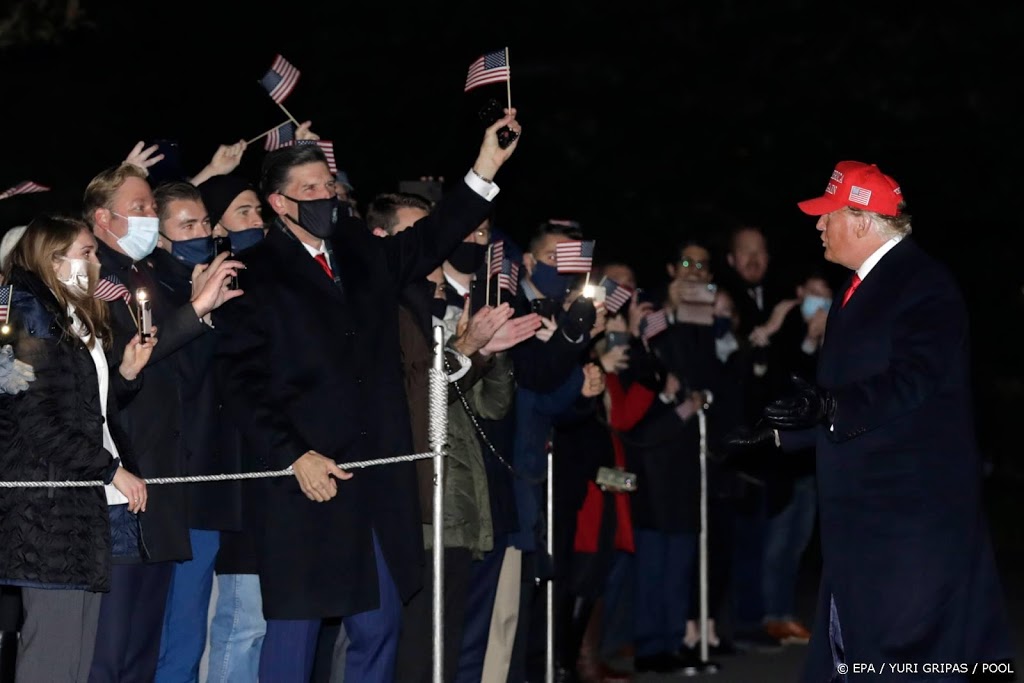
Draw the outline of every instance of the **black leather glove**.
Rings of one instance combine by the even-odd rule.
[[[588,334],[593,328],[596,321],[596,310],[592,300],[581,296],[577,298],[564,314],[560,323],[560,327],[568,339],[575,341]]]
[[[726,453],[730,455],[741,454],[753,449],[767,446],[776,447],[775,430],[767,425],[760,424],[752,428],[742,427],[724,437],[723,442]]]
[[[836,407],[835,398],[826,390],[811,384],[793,374],[791,380],[794,386],[795,392],[792,396],[772,402],[764,410],[764,418],[769,425],[778,429],[793,430],[809,428],[819,424],[833,422]]]

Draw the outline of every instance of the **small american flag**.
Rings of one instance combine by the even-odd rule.
[[[24,181],[0,193],[0,200],[7,199],[16,195],[25,194],[37,193],[49,191],[52,188],[30,181]]]
[[[570,240],[561,242],[556,245],[556,265],[559,273],[589,273],[592,267],[595,241]]]
[[[510,73],[506,58],[506,51],[504,49],[485,54],[473,62],[469,68],[464,93],[486,84],[508,81]]]
[[[275,103],[280,104],[287,98],[295,87],[301,72],[278,53],[270,68],[263,77],[260,82]]]
[[[93,294],[94,298],[109,302],[113,302],[119,300],[123,300],[126,304],[130,303],[131,295],[129,291],[121,281],[113,274],[108,274],[98,281]]]
[[[294,141],[295,131],[295,126],[290,122],[286,122],[268,134],[265,140],[265,147],[266,151],[273,151]]]
[[[599,285],[604,286],[606,295],[605,302],[605,309],[610,314],[615,314],[624,305],[629,302],[634,292],[634,290],[609,278],[603,277]]]
[[[296,140],[289,143],[283,144],[282,147],[294,145],[317,145],[325,155],[331,174],[336,175],[338,171],[336,163],[333,145],[333,141],[327,140]]]
[[[504,258],[504,240],[499,240],[491,243],[489,254],[489,272],[488,277],[491,277],[501,272]]]
[[[668,322],[664,309],[647,314],[640,322],[639,329],[643,340],[648,341],[657,335],[668,329]]]
[[[849,197],[850,201],[867,206],[870,202],[872,192],[870,190],[856,186],[852,186],[851,188]]]
[[[500,289],[504,289],[510,292],[513,296],[517,294],[518,288],[519,264],[512,261],[506,258],[501,261],[500,271],[498,274],[498,285]]]
[[[13,284],[11,286],[0,288],[0,324],[6,324],[9,320],[10,307],[13,297]]]

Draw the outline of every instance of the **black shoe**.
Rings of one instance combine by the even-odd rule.
[[[634,658],[634,670],[639,673],[651,672],[655,673],[693,675],[697,673],[696,659],[665,652],[654,655],[646,656],[638,656]]]
[[[730,641],[720,637],[718,645],[711,645],[709,648],[709,655],[715,657],[730,656],[736,654],[737,650],[734,644]]]

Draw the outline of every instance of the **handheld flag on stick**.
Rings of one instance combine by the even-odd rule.
[[[281,105],[294,89],[300,76],[300,71],[278,53],[270,68],[262,78],[260,82],[275,103]]]
[[[572,240],[560,242],[556,245],[556,265],[559,273],[589,273],[592,267],[595,243],[592,239],[587,241]]]
[[[13,295],[13,285],[0,288],[0,325],[6,324],[9,320],[10,307],[12,303]]]
[[[605,288],[605,308],[608,313],[614,315],[624,305],[629,302],[634,293],[634,290],[607,277],[603,277],[599,284]]]
[[[488,277],[491,277],[501,272],[502,265],[504,257],[504,240],[498,240],[491,244],[488,256],[489,262],[488,271]]]
[[[654,337],[668,329],[668,322],[664,309],[647,314],[640,322],[639,329],[643,341],[647,342]]]
[[[501,261],[500,271],[498,274],[498,283],[499,289],[504,289],[509,292],[514,296],[517,294],[518,286],[519,264],[512,261],[506,258]]]
[[[6,190],[0,193],[0,200],[7,199],[16,195],[25,194],[37,193],[49,191],[51,188],[36,183],[32,181],[23,181],[17,185]]]
[[[466,92],[486,84],[510,81],[510,71],[507,56],[507,49],[486,53],[473,62],[469,68],[464,90]]]
[[[294,141],[296,129],[293,123],[287,121],[265,133],[266,137],[265,146],[265,151],[273,151],[286,145]]]
[[[110,302],[122,300],[129,304],[131,297],[131,293],[115,274],[109,274],[98,281],[93,294],[94,298],[105,301]]]

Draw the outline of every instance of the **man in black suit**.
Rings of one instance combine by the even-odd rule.
[[[223,337],[218,354],[228,411],[241,427],[254,468],[277,470],[292,467],[296,477],[266,482],[259,569],[267,631],[261,654],[260,680],[305,681],[309,676],[321,618],[341,615],[350,641],[346,662],[346,681],[392,681],[401,606],[420,586],[423,550],[415,469],[412,463],[371,467],[354,476],[339,469],[336,463],[409,453],[411,438],[401,370],[398,334],[398,297],[404,285],[424,279],[487,216],[495,193],[494,175],[517,147],[500,148],[496,130],[506,125],[519,132],[514,109],[487,130],[474,166],[432,213],[395,237],[379,240],[357,219],[339,217],[333,177],[318,147],[294,146],[270,153],[263,163],[262,190],[276,217],[266,239],[241,255],[246,268],[238,279],[246,295],[222,310],[214,322]]]
[[[910,238],[911,222],[898,184],[874,165],[849,161],[838,163],[823,196],[799,204],[804,213],[817,216],[826,259],[856,271],[838,292],[830,310],[815,384],[795,380],[797,392],[766,407],[765,420],[778,431],[763,428],[753,439],[776,440],[787,451],[810,444],[816,447],[823,565],[822,586],[804,681],[846,681],[847,669],[855,663],[873,663],[876,681],[906,680],[898,665],[915,664],[919,675],[938,662],[965,665],[936,670],[929,681],[966,682],[975,665],[1012,657],[1001,591],[980,499],[980,466],[973,429],[967,308],[948,270],[924,253]]]

